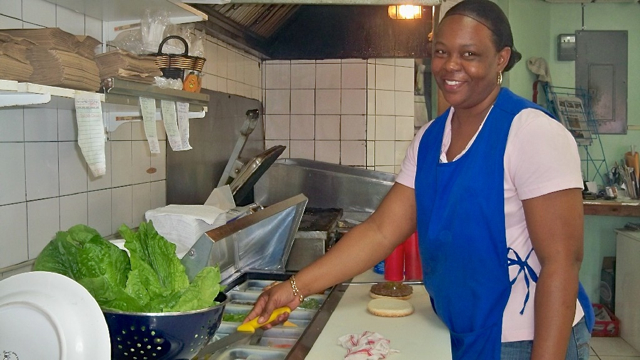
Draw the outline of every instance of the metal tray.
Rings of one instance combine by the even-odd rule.
[[[226,294],[230,300],[229,305],[252,306],[259,297],[259,293],[255,292],[230,291]],[[310,295],[304,299],[312,299],[317,300],[321,307],[327,295]],[[316,311],[319,309],[308,309],[298,307],[296,311]]]
[[[289,352],[289,349],[285,349],[271,348],[259,346],[252,346],[246,345],[233,348],[227,350],[218,356],[215,360],[251,360],[255,359],[266,360],[284,360]]]
[[[329,289],[322,294],[316,294],[309,296],[316,299],[322,304],[319,309],[295,309],[288,319],[299,327],[285,327],[280,325],[265,331],[257,345],[238,345],[213,358],[207,360],[245,359],[250,355],[257,355],[252,358],[265,360],[278,359],[300,360],[304,358],[315,341],[341,297],[346,287],[341,284],[336,288]],[[272,272],[261,270],[263,271],[240,272],[223,279],[222,283],[225,287],[225,293],[232,299],[240,301],[255,301],[264,287],[276,281],[285,281],[294,273],[288,272]],[[215,337],[219,339],[235,332],[239,323],[223,321]],[[249,311],[252,307],[248,305],[228,304],[224,311],[234,312]],[[253,350],[263,350],[258,353],[246,351]],[[337,288],[338,293],[334,294]]]

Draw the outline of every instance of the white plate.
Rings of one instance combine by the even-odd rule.
[[[87,360],[110,360],[110,338],[105,318],[98,304],[89,292],[74,280],[55,273],[38,271],[15,275],[0,282],[0,355],[8,359]]]

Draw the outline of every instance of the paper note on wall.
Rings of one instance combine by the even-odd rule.
[[[176,104],[178,116],[178,127],[179,127],[183,150],[187,150],[192,149],[189,143],[189,116],[188,118],[189,104],[182,102],[177,102]]]
[[[106,168],[105,145],[106,139],[99,93],[93,93],[77,92],[75,96],[75,101],[76,117],[78,128],[78,144],[85,159],[91,171],[94,176],[103,176],[106,172]]]
[[[158,140],[156,124],[156,110],[155,99],[149,98],[140,97],[139,100],[143,122],[145,134],[148,142],[151,153],[160,153],[160,149]]]
[[[161,100],[161,109],[163,121],[168,140],[171,147],[173,151],[187,150],[183,149],[182,142],[180,135],[180,131],[178,128],[176,110],[175,102],[166,100]]]

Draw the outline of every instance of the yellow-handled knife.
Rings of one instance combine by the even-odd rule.
[[[240,332],[245,332],[254,333],[256,329],[262,326],[270,323],[276,320],[278,316],[279,316],[285,313],[291,313],[291,309],[285,305],[284,307],[278,308],[274,310],[267,321],[261,324],[258,323],[258,318],[255,318],[248,322],[238,326],[237,331]],[[287,326],[297,326],[289,321],[287,321],[282,325]]]
[[[209,344],[199,351],[196,357],[197,359],[201,359],[206,356],[218,353],[234,345],[243,344],[254,344],[258,342],[262,335],[263,331],[260,327],[273,322],[282,314],[287,313],[291,313],[291,309],[285,306],[274,310],[267,321],[263,323],[258,323],[258,318],[254,318],[246,323],[239,325],[236,332],[228,335]],[[296,325],[288,321],[283,324],[285,326],[296,326]]]

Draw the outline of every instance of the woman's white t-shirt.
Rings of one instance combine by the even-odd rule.
[[[574,138],[561,124],[541,111],[534,109],[524,109],[514,118],[508,136],[504,158],[504,179],[505,221],[507,246],[513,249],[519,254],[528,254],[532,247],[526,224],[522,201],[557,191],[572,188],[583,188],[579,153]],[[505,309],[503,319],[502,342],[532,340],[534,335],[534,297],[536,285],[530,278],[529,285],[530,297],[522,314],[520,314],[527,291],[523,272],[518,275],[518,266],[510,266],[509,271],[511,280],[518,276]],[[414,188],[418,151],[421,139],[431,122],[422,127],[409,146],[396,182]],[[446,153],[451,141],[451,119],[454,112],[452,108],[446,122],[440,156],[440,162],[447,162]],[[539,274],[541,266],[534,251],[527,262]],[[574,325],[583,317],[584,313],[577,299]],[[464,155],[477,136],[476,134],[463,151],[453,161]]]

